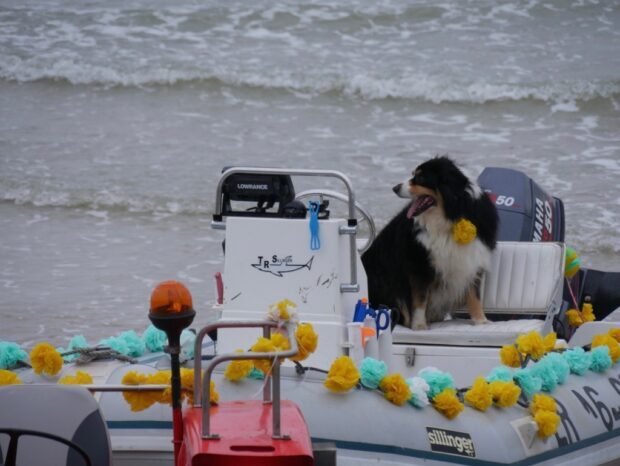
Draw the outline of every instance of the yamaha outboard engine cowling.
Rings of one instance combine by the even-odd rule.
[[[486,167],[478,178],[478,183],[489,196],[496,206],[500,220],[497,240],[504,241],[564,241],[565,224],[564,219],[564,207],[562,201],[548,194],[530,178],[520,171],[504,168]]]
[[[498,237],[499,241],[564,241],[565,223],[564,208],[561,200],[548,194],[530,178],[520,171],[504,168],[488,167],[483,170],[478,179],[478,183],[494,202],[500,219]],[[586,299],[591,301],[598,321],[620,306],[620,272],[605,272],[582,267],[570,282],[573,293],[568,288],[568,283],[564,288],[564,299],[569,307],[574,307],[572,295],[576,296],[580,308]]]

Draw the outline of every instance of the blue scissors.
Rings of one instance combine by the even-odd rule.
[[[386,308],[380,308],[374,311],[374,317],[376,322],[376,326],[377,334],[381,331],[389,328],[390,324],[391,316],[390,317],[391,311]],[[383,317],[383,322],[382,320]]]

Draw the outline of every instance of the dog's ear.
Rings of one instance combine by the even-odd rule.
[[[467,177],[458,168],[453,161],[446,157],[442,157],[443,162],[440,174],[440,181],[438,184],[438,189],[443,199],[444,205],[444,209],[446,217],[451,220],[456,220],[463,215],[467,208],[467,203],[470,196],[465,192],[469,182]]]

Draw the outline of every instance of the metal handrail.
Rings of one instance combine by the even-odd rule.
[[[341,292],[359,292],[359,285],[357,282],[357,259],[356,228],[357,220],[355,214],[355,196],[351,182],[347,176],[340,172],[335,170],[286,169],[278,168],[238,167],[232,167],[225,171],[221,176],[218,182],[216,193],[216,197],[215,210],[211,224],[214,229],[221,229],[225,228],[225,224],[222,220],[222,190],[224,183],[228,177],[239,173],[258,174],[269,174],[299,176],[330,177],[339,179],[344,183],[348,193],[348,208],[349,214],[348,225],[352,230],[349,240],[350,242],[350,283],[341,283],[340,288]]]
[[[220,437],[210,432],[210,383],[212,374],[216,366],[223,362],[238,360],[249,360],[270,359],[272,363],[272,376],[265,375],[265,387],[263,393],[263,402],[269,403],[269,383],[271,378],[272,394],[271,398],[272,406],[272,429],[274,438],[288,438],[281,434],[280,397],[280,365],[278,360],[297,355],[299,350],[295,336],[294,338],[296,324],[290,323],[285,324],[291,347],[288,351],[229,353],[217,356],[210,361],[201,382],[200,378],[201,370],[201,341],[207,333],[220,328],[253,328],[262,327],[264,336],[269,337],[271,328],[277,328],[279,324],[273,321],[230,321],[226,322],[218,322],[208,325],[201,330],[196,338],[194,360],[194,407],[202,407],[202,439],[216,439]]]

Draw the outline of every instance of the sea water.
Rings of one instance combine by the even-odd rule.
[[[200,323],[209,319],[209,305],[215,301],[213,275],[223,267],[222,233],[209,228],[218,176],[223,166],[242,165],[335,169],[350,176],[360,201],[382,226],[404,205],[391,191],[391,186],[404,179],[419,162],[437,154],[449,154],[474,178],[486,165],[522,169],[552,195],[562,198],[566,207],[566,242],[578,250],[585,266],[620,271],[620,5],[619,1],[535,0],[511,3],[497,0],[389,1],[343,0],[243,1],[131,0],[0,0],[0,339],[28,345],[44,340],[63,345],[75,334],[83,334],[91,344],[126,329],[143,330],[148,324],[147,313],[152,286],[165,279],[182,280],[192,292]]]

